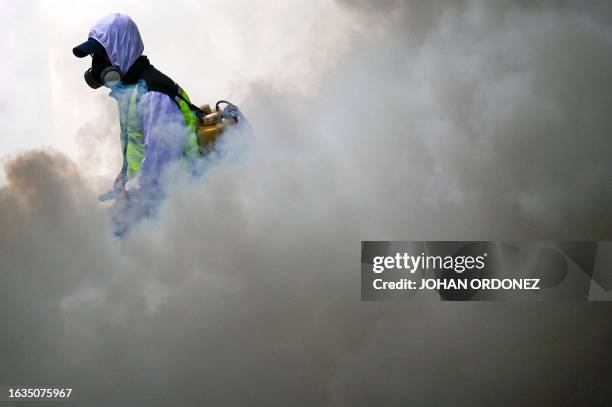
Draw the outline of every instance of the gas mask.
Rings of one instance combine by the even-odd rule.
[[[122,78],[120,70],[109,62],[107,57],[99,52],[95,52],[92,57],[92,64],[91,68],[87,69],[84,74],[84,78],[87,84],[93,89],[97,89],[103,85],[110,86],[119,82]]]

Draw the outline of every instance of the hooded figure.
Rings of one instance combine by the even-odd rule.
[[[93,64],[85,73],[85,82],[94,89],[103,86],[111,89],[110,96],[118,101],[123,159],[122,168],[113,185],[113,197],[121,197],[121,218],[128,223],[150,213],[161,196],[160,176],[169,163],[177,162],[181,164],[192,162],[199,154],[195,132],[195,116],[189,99],[184,91],[168,77],[154,68],[143,54],[144,47],[138,28],[129,16],[117,13],[107,16],[94,25],[90,31],[88,40],[73,49],[74,55],[80,58],[91,55]]]

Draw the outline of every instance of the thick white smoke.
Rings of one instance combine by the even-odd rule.
[[[157,218],[140,223],[122,242],[112,236],[107,209],[95,200],[104,181],[60,153],[29,151],[6,163],[7,185],[0,190],[0,320],[5,324],[0,342],[0,383],[62,384],[74,387],[80,404],[96,406],[125,405],[438,405],[603,404],[611,395],[609,304],[397,303],[360,303],[358,253],[361,240],[492,239],[610,239],[612,230],[610,161],[612,42],[610,19],[600,8],[559,2],[502,4],[486,2],[375,3],[363,1],[337,5],[351,28],[351,40],[334,49],[333,63],[324,66],[312,88],[269,86],[265,80],[251,81],[240,105],[256,130],[256,141],[247,164],[218,163],[195,186],[174,185]],[[79,132],[84,148],[95,138],[113,147],[111,108]],[[109,158],[93,152],[93,162],[106,167]]]

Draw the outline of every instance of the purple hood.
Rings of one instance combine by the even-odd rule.
[[[103,45],[113,65],[118,66],[122,73],[125,74],[137,58],[143,54],[144,46],[138,28],[131,18],[124,14],[115,13],[108,16],[97,22],[91,29],[89,34],[89,38],[93,38]]]

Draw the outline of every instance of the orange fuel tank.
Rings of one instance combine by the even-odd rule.
[[[205,114],[202,118],[198,120],[198,124],[196,130],[198,144],[202,153],[205,154],[213,150],[216,142],[222,134],[226,127],[234,123],[234,121],[223,118],[222,112],[218,107],[216,111],[211,110],[210,106],[208,104],[200,106],[200,108]]]

